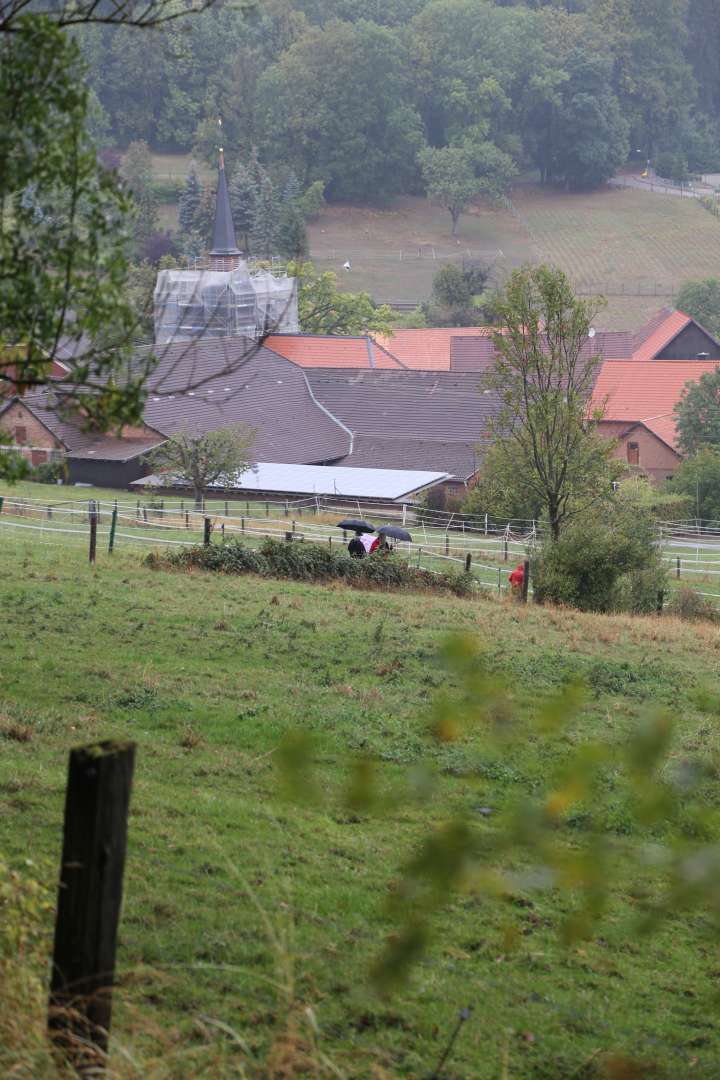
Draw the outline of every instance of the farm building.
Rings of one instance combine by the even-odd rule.
[[[341,503],[351,500],[358,503],[370,503],[374,506],[412,501],[431,488],[449,479],[446,473],[428,471],[349,467],[329,465],[324,466],[258,462],[255,466],[227,481],[210,487],[216,495],[231,493],[242,498],[265,499],[302,499],[322,497],[324,502],[337,500]],[[176,492],[188,489],[187,485],[166,476],[152,474],[133,482],[134,489]]]
[[[84,432],[81,420],[59,412],[53,401],[62,391],[62,377],[54,394],[44,391],[10,399],[0,411],[0,424],[35,464],[56,456],[66,459],[71,481],[123,488],[148,472],[144,459],[149,449],[181,429],[201,433],[241,422],[255,429],[255,460],[280,464],[329,465],[362,469],[416,469],[445,474],[444,485],[457,489],[472,484],[482,462],[489,421],[497,417],[502,406],[498,394],[481,388],[481,375],[493,362],[496,350],[486,328],[441,329],[431,331],[402,331],[402,360],[392,354],[392,337],[380,344],[368,335],[355,337],[273,334],[263,341],[233,336],[172,342],[154,350],[159,361],[150,378],[143,425],[111,437]],[[664,310],[637,332],[604,332],[588,338],[585,355],[603,357],[594,392],[593,407],[605,410],[600,433],[619,441],[616,453],[633,468],[657,483],[673,473],[679,461],[673,413],[685,383],[720,364],[720,344],[686,314]],[[416,367],[408,335],[420,334]],[[693,348],[701,355],[680,357]]]

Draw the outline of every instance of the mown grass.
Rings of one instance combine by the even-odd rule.
[[[671,918],[653,939],[636,940],[626,929],[642,890],[656,887],[642,875],[620,890],[597,935],[581,947],[562,947],[556,933],[569,899],[544,893],[491,903],[471,890],[448,903],[429,951],[404,992],[384,1001],[369,987],[368,969],[388,933],[382,905],[398,868],[428,831],[452,813],[501,808],[519,792],[537,792],[556,763],[556,753],[534,742],[499,754],[477,732],[447,747],[436,747],[427,739],[428,709],[437,692],[454,684],[437,657],[444,635],[459,629],[477,636],[492,668],[511,685],[514,711],[524,716],[568,677],[584,676],[591,696],[567,738],[622,737],[652,704],[670,705],[678,715],[677,749],[692,748],[715,769],[720,749],[716,718],[700,711],[695,691],[714,678],[720,654],[720,630],[669,620],[595,617],[481,601],[357,592],[292,583],[149,571],[127,552],[89,571],[83,553],[3,538],[0,551],[2,628],[0,746],[0,849],[12,864],[53,887],[59,855],[66,757],[69,746],[107,736],[132,737],[138,744],[120,948],[113,1066],[119,1074],[138,1076],[427,1076],[438,1057],[461,1006],[476,1006],[445,1071],[454,1078],[607,1076],[612,1063],[633,1057],[640,1077],[716,1076],[720,1065],[717,1043],[717,950],[702,914]],[[288,730],[310,734],[322,803],[299,804],[283,800],[274,756]],[[393,807],[378,815],[350,810],[341,797],[356,754],[371,760],[381,789],[397,797]],[[633,837],[627,809],[619,792],[604,824],[615,835]],[[423,762],[437,774],[433,797],[418,797],[413,783]],[[18,1075],[43,1075],[37,1064]]]

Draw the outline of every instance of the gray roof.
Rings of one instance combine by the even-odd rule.
[[[497,355],[492,338],[464,336],[451,338],[450,355],[451,370],[461,372],[486,372],[492,365]],[[598,355],[602,360],[615,359],[626,359],[632,357],[633,347],[633,334],[626,331],[597,331],[593,338],[588,338],[580,350],[579,358],[586,361]]]
[[[181,429],[197,434],[236,424],[245,424],[258,429],[252,452],[256,460],[313,464],[336,460],[350,452],[351,433],[315,400],[303,371],[298,366],[255,343],[235,338],[223,338],[169,344],[159,349],[159,362],[150,379],[144,419],[150,425],[168,436]]]
[[[354,432],[353,451],[342,463],[368,466],[434,468],[463,479],[475,473],[482,456],[481,444],[489,420],[497,417],[501,408],[499,394],[479,388],[477,374],[452,372],[310,369],[305,372],[317,399]]]

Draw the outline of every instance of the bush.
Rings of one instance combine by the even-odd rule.
[[[666,609],[669,613],[687,621],[707,620],[715,622],[720,621],[720,611],[711,600],[703,596],[688,586],[679,586],[672,594]]]
[[[28,478],[29,480],[40,483],[49,484],[55,483],[59,480],[66,481],[68,473],[66,463],[60,459],[59,461],[49,461],[39,464],[33,468]]]
[[[458,596],[470,596],[476,584],[471,573],[453,571],[437,574],[421,568],[412,567],[398,555],[376,556],[360,559],[352,559],[344,549],[332,549],[321,544],[301,542],[291,543],[266,539],[259,550],[246,547],[240,540],[234,540],[217,545],[200,546],[169,552],[162,556],[151,553],[145,563],[152,568],[170,567],[184,569],[197,569],[230,574],[255,573],[263,576],[317,582],[340,580],[359,588],[367,588],[448,591]]]
[[[159,178],[153,179],[150,183],[150,189],[160,203],[170,203],[177,202],[184,190],[185,184],[184,178]]]
[[[532,576],[535,601],[570,605],[580,610],[600,612],[619,610],[642,612],[654,610],[658,591],[663,587],[665,573],[654,527],[650,514],[644,515],[635,508],[617,507],[607,515],[591,515],[578,519],[566,528],[557,541],[547,540],[533,564]]]

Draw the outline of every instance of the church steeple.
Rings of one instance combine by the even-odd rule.
[[[213,269],[230,270],[238,266],[240,260],[241,252],[237,246],[234,227],[232,219],[224,162],[224,153],[221,147],[219,153],[218,176],[215,215],[213,231],[213,244],[209,253]]]

